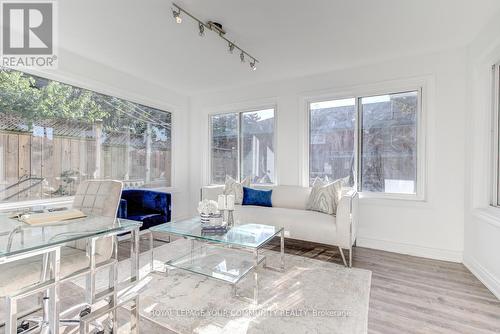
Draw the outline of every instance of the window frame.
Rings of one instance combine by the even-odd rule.
[[[491,137],[492,145],[492,150],[491,155],[492,159],[491,164],[492,168],[491,175],[492,180],[491,185],[490,207],[500,208],[500,198],[499,194],[500,190],[500,180],[499,176],[500,168],[500,126],[500,61],[492,66],[492,76],[491,81],[492,97],[491,101],[492,105],[492,139]]]
[[[117,98],[140,105],[158,110],[170,114],[171,124],[170,134],[171,140],[171,145],[170,182],[170,186],[161,187],[155,189],[165,191],[176,191],[175,165],[177,134],[175,130],[177,120],[176,115],[176,106],[141,96],[132,94],[128,91],[113,87],[97,82],[85,80],[80,80],[64,75],[33,69],[16,69],[8,68],[8,70],[20,72],[26,75],[38,77],[92,92],[103,95]],[[0,211],[31,207],[42,205],[53,205],[68,206],[72,204],[74,196],[62,196],[45,199],[39,199],[11,202],[0,202]]]
[[[321,102],[345,99],[355,99],[355,121],[354,140],[355,144],[354,151],[354,163],[356,167],[354,185],[359,193],[361,198],[374,199],[386,199],[401,200],[422,201],[426,201],[426,158],[425,112],[425,107],[424,103],[425,85],[421,83],[417,84],[403,85],[385,88],[365,89],[355,90],[338,94],[327,94],[314,97],[305,98],[306,128],[304,151],[303,186],[310,186],[309,182],[310,162],[310,147],[311,133],[310,129],[311,119],[311,104]],[[416,193],[412,194],[389,193],[361,191],[361,186],[359,181],[361,176],[361,157],[360,157],[362,141],[362,110],[361,99],[367,97],[404,93],[406,92],[417,92],[417,113],[416,128],[417,145],[416,178]]]
[[[218,183],[214,182],[213,178],[212,141],[212,117],[217,116],[235,114],[237,115],[237,132],[238,130],[237,139],[238,158],[237,165],[237,174],[236,180],[241,183],[241,171],[242,153],[241,146],[242,138],[241,125],[242,115],[246,113],[257,112],[262,110],[273,109],[274,116],[273,117],[274,124],[273,125],[273,137],[274,159],[274,179],[272,183],[257,183],[259,184],[252,183],[252,185],[261,185],[265,186],[270,185],[275,185],[278,183],[277,166],[277,116],[278,112],[275,104],[262,105],[262,106],[247,108],[241,108],[232,111],[214,112],[208,113],[208,167],[208,176],[210,185],[221,185],[225,183]]]

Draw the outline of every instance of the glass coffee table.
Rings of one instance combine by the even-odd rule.
[[[150,228],[151,232],[173,236],[182,237],[191,240],[190,251],[184,255],[166,262],[166,267],[181,269],[232,284],[233,292],[236,297],[256,303],[258,302],[259,278],[258,268],[261,263],[268,269],[283,272],[285,268],[284,257],[284,228],[260,224],[237,224],[224,234],[203,233],[200,218],[196,218],[166,223]],[[261,248],[278,236],[280,236],[280,267],[274,267],[267,265],[265,256],[260,253]],[[237,293],[236,284],[250,272],[254,271],[254,278],[253,298],[242,296]],[[197,248],[197,241],[200,246]]]

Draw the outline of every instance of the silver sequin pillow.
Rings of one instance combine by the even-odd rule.
[[[229,176],[226,176],[225,185],[223,193],[225,195],[234,195],[235,197],[235,204],[241,205],[242,204],[243,196],[243,186],[248,187],[250,186],[250,180],[248,177],[244,179],[241,183]]]
[[[340,179],[329,183],[321,180],[317,178],[314,182],[312,188],[306,208],[307,210],[316,211],[332,215],[336,214],[337,207],[342,193],[342,180]]]

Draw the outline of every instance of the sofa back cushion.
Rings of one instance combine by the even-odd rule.
[[[277,207],[293,209],[305,210],[309,197],[312,188],[306,187],[281,185],[272,187],[273,191],[272,196],[272,203],[273,207]]]

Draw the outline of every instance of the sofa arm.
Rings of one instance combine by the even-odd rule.
[[[355,189],[351,189],[343,192],[337,208],[336,221],[337,229],[338,245],[339,247],[349,249],[354,244],[356,237],[358,218],[358,209],[359,195]]]
[[[200,197],[201,195],[201,200],[206,199],[213,200],[217,201],[219,195],[223,194],[224,189],[224,185],[211,185],[209,186],[204,186],[201,188]]]

